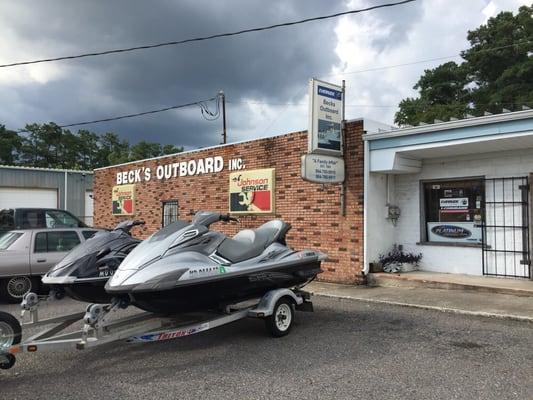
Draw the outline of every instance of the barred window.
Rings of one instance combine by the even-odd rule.
[[[179,216],[179,206],[177,200],[166,201],[162,202],[163,213],[162,226],[164,227],[178,220]]]

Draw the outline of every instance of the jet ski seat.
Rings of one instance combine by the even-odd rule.
[[[236,234],[233,238],[227,238],[222,242],[217,251],[219,255],[233,263],[237,263],[260,255],[264,249],[284,235],[290,229],[290,225],[280,220],[272,220],[262,225],[254,230],[245,229]]]

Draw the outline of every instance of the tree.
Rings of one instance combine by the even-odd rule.
[[[21,138],[15,131],[7,130],[4,125],[0,125],[0,164],[7,165],[13,165],[17,163],[19,158],[22,145],[22,141]]]
[[[26,124],[27,135],[23,136],[0,125],[0,164],[15,165],[19,164],[35,167],[90,170],[101,167],[181,152],[183,148],[171,144],[163,145],[154,142],[142,141],[130,147],[128,140],[121,140],[116,133],[108,132],[101,135],[85,130],[80,130],[76,133],[63,129],[53,122],[45,124]]]
[[[419,93],[419,97],[403,99],[395,116],[395,122],[401,125],[412,125],[422,122],[430,123],[435,119],[443,120],[452,117],[459,117],[465,114],[482,115],[484,111],[501,112],[502,108],[513,110],[520,110],[521,106],[533,104],[533,60],[531,56],[533,36],[533,7],[522,6],[515,17],[511,12],[503,12],[488,20],[487,24],[468,32],[467,38],[472,46],[461,54],[465,61],[459,65],[454,62],[449,62],[432,69],[426,70],[414,87]]]
[[[22,160],[26,165],[30,165],[35,167],[56,168],[63,167],[61,149],[62,145],[63,133],[62,129],[55,123],[49,123],[47,124],[32,124],[26,125],[25,129],[29,132],[28,136],[22,139]]]
[[[120,140],[118,136],[114,133],[108,132],[100,136],[98,143],[99,151],[95,163],[96,167],[94,168],[123,163],[129,161],[129,143],[125,140]]]
[[[167,144],[162,147],[162,155],[167,155],[179,153],[184,151],[184,148],[182,147],[176,146],[172,144]]]

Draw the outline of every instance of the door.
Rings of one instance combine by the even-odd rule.
[[[522,278],[530,278],[529,229],[529,188],[528,177],[511,177],[507,178],[499,178],[485,179],[485,199],[483,207],[482,252],[483,275],[500,276]]]
[[[0,187],[0,209],[9,208],[58,208],[58,193],[56,189],[23,188],[7,187]]]
[[[89,226],[93,226],[93,192],[91,191],[86,191],[85,194],[84,218],[84,220],[85,224]]]
[[[30,259],[31,273],[34,275],[44,275],[53,266],[66,256],[67,253],[81,242],[78,232],[74,230],[49,230],[47,231],[35,231],[33,237],[33,245],[30,254]]]

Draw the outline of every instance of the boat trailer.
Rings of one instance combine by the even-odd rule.
[[[294,319],[294,310],[314,311],[309,292],[293,289],[276,289],[268,292],[261,298],[223,306],[220,311],[199,314],[171,315],[160,315],[144,312],[118,318],[112,318],[121,310],[128,306],[118,301],[108,304],[89,304],[85,311],[43,319],[39,318],[38,311],[42,303],[54,303],[53,295],[41,299],[34,293],[28,293],[21,304],[21,314],[20,321],[9,313],[0,312],[0,369],[9,369],[13,367],[19,354],[63,350],[82,350],[121,340],[129,342],[153,342],[178,338],[188,336],[228,324],[248,317],[264,319],[267,330],[273,337],[281,337],[289,333]],[[22,341],[23,329],[34,328],[47,325],[47,328]],[[78,322],[84,323],[82,329],[69,332],[63,332]]]

